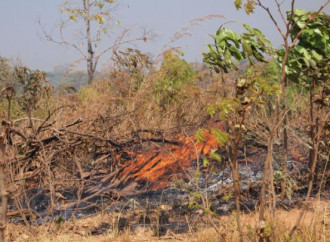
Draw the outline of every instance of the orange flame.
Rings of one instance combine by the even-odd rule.
[[[163,188],[169,185],[172,175],[180,173],[183,173],[184,169],[189,168],[194,160],[200,155],[209,153],[213,149],[217,148],[218,144],[215,138],[212,134],[205,132],[204,134],[205,142],[197,143],[196,137],[185,137],[182,135],[178,138],[182,145],[178,146],[173,145],[166,148],[157,147],[148,152],[139,154],[136,156],[136,160],[125,164],[125,168],[121,174],[122,177],[128,175],[126,181],[131,180],[138,182],[146,183],[147,188],[150,190],[155,190]]]

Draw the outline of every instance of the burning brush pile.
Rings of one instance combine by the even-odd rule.
[[[92,169],[86,171],[76,162],[76,166],[80,167],[77,175],[77,183],[70,184],[71,188],[67,186],[59,187],[60,181],[55,178],[56,188],[56,198],[54,211],[70,209],[78,207],[82,209],[96,207],[101,202],[100,198],[112,199],[124,196],[130,196],[147,192],[156,191],[161,191],[173,186],[178,181],[184,179],[186,182],[192,169],[195,165],[197,159],[201,156],[206,155],[217,148],[217,143],[214,137],[210,133],[205,133],[206,142],[198,143],[195,137],[180,135],[176,141],[154,142],[148,146],[148,150],[137,150],[136,145],[129,147],[125,146],[115,149],[110,153],[99,157],[92,161]],[[32,180],[28,183],[27,195],[32,196],[31,203],[37,211],[47,210],[50,204],[49,191],[47,190],[42,191],[36,187],[36,181]],[[58,167],[55,167],[55,176],[62,177],[62,179],[72,179],[71,174],[60,171]],[[31,195],[37,191],[42,194]]]
[[[149,151],[138,154],[128,162],[126,162],[121,173],[120,177],[125,178],[125,184],[134,183],[139,190],[155,190],[167,188],[177,179],[185,173],[192,166],[192,162],[197,159],[201,155],[206,155],[213,149],[217,149],[217,140],[210,134],[205,134],[206,142],[198,143],[195,137],[186,137],[182,135],[178,138],[178,144],[165,147],[156,146]]]
[[[227,214],[235,209],[232,173],[226,150],[219,149],[219,142],[214,134],[204,131],[202,143],[194,134],[199,127],[214,127],[219,130],[223,130],[221,122],[207,123],[211,118],[205,111],[205,102],[197,98],[208,98],[198,94],[195,89],[190,89],[196,97],[193,102],[183,97],[179,106],[171,105],[167,111],[159,112],[159,105],[146,98],[143,87],[135,97],[122,100],[109,96],[108,92],[101,92],[91,101],[87,92],[86,97],[69,96],[65,98],[38,118],[33,118],[32,114],[14,120],[9,112],[4,117],[2,123],[2,154],[7,163],[2,163],[3,169],[7,171],[6,181],[9,210],[7,214],[11,221],[30,223],[42,223],[47,220],[77,218],[100,211],[121,214],[117,224],[121,229],[143,223],[155,224],[155,219],[166,227],[176,220],[178,226],[175,231],[188,230],[180,227],[187,214],[199,215],[207,213]],[[263,176],[262,165],[265,158],[265,147],[244,149],[240,147],[237,156],[243,209],[252,211],[257,203]],[[36,100],[35,107],[29,106],[32,100],[26,100],[25,110],[33,112],[39,111],[40,101]],[[13,89],[5,89],[3,93],[10,104],[14,97]],[[291,161],[292,172],[300,171],[303,167],[302,163]],[[39,77],[39,73],[30,72],[25,70],[24,75]],[[39,86],[35,92],[48,91]],[[134,211],[126,216],[122,216],[127,211]],[[7,208],[6,199],[2,205]],[[50,103],[45,98],[45,105]],[[292,182],[292,188],[297,185]]]
[[[22,218],[26,220],[33,220],[39,223],[56,218],[68,219],[72,217],[82,217],[98,211],[113,212],[121,212],[135,210],[140,211],[139,215],[132,218],[123,217],[121,230],[126,226],[134,226],[140,224],[145,211],[162,213],[164,228],[176,226],[176,232],[187,231],[186,225],[181,227],[183,215],[195,211],[202,211],[207,208],[219,214],[226,214],[234,209],[231,169],[226,162],[224,153],[217,151],[218,145],[216,138],[212,134],[204,132],[204,142],[198,142],[195,136],[180,135],[175,141],[150,139],[150,143],[147,150],[136,143],[122,145],[116,144],[117,148],[112,148],[110,153],[98,156],[92,162],[90,171],[83,167],[73,158],[73,162],[78,169],[73,179],[71,171],[66,172],[55,167],[53,180],[48,183],[53,182],[53,191],[46,187],[36,187],[37,182],[34,178],[27,182],[26,195],[29,199],[22,204],[18,203],[18,199],[11,200],[11,210],[8,214],[17,222]],[[262,179],[262,161],[265,157],[263,149],[256,149],[255,151],[241,156],[239,172],[242,179],[241,184],[242,191],[246,197],[244,202],[245,211],[253,210],[257,203],[257,194],[254,186],[259,187]],[[223,159],[222,163],[210,158],[210,164],[204,165],[203,157],[207,157],[216,151]],[[77,134],[81,140],[83,135],[73,131],[68,133],[66,138],[76,139]],[[169,223],[169,217],[178,216],[175,223]],[[53,138],[59,146],[60,139]],[[292,162],[292,167],[302,166]],[[135,221],[128,224],[128,220]],[[160,206],[162,211],[158,211]],[[72,124],[76,125],[79,121]],[[285,206],[294,205],[293,203]]]

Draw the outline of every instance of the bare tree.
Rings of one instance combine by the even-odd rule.
[[[104,49],[99,48],[102,41],[105,37],[111,39],[109,31],[114,25],[119,25],[121,22],[113,17],[113,13],[117,8],[114,0],[80,0],[76,2],[67,1],[62,5],[60,5],[60,11],[68,16],[68,19],[59,24],[59,37],[55,37],[46,31],[46,30],[39,19],[39,24],[41,25],[44,37],[49,41],[62,45],[69,46],[76,50],[81,57],[77,62],[85,61],[87,65],[88,83],[91,83],[95,76],[96,70],[101,57],[118,46],[140,40],[147,41],[149,32],[145,30],[142,35],[132,39],[127,39],[130,30],[124,29],[123,33],[115,40],[113,45],[102,48]],[[82,24],[83,30],[78,33],[78,38],[71,41],[67,37],[65,33],[65,29],[71,21],[78,24]]]

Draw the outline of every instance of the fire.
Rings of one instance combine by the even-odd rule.
[[[138,154],[135,160],[129,161],[129,164],[126,164],[121,176],[127,175],[126,181],[131,180],[145,184],[149,190],[155,190],[163,188],[169,185],[169,182],[175,174],[183,173],[185,169],[189,168],[194,160],[200,155],[209,153],[213,149],[217,148],[217,142],[213,135],[207,132],[204,133],[205,142],[199,143],[196,141],[196,137],[186,137],[182,135],[178,138],[182,145],[178,146],[173,145],[165,148],[158,146],[148,152]]]

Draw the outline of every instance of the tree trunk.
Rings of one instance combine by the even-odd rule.
[[[283,135],[284,153],[282,159],[281,167],[283,174],[283,180],[281,180],[281,199],[284,199],[286,195],[287,177],[288,176],[287,172],[288,150],[288,143],[287,124],[287,115],[285,115],[283,122]],[[283,94],[283,110],[286,111],[287,106],[287,102],[286,98],[287,98],[286,92],[287,84],[287,80],[285,80]]]
[[[274,209],[273,209],[275,202],[275,196],[273,178],[272,160],[273,154],[273,146],[275,133],[274,130],[271,130],[269,140],[268,138],[267,147],[267,156],[264,165],[264,176],[261,190],[260,199],[259,222],[258,229],[257,233],[259,237],[259,242],[267,241],[271,241],[269,235],[265,234],[266,223],[265,223],[266,199],[266,194],[268,194],[268,198],[271,200],[269,203],[272,209],[272,216],[274,216]],[[275,240],[274,225],[273,227],[272,225],[272,235],[274,242]]]
[[[282,103],[286,86],[286,65],[291,49],[288,43],[288,36],[284,37],[285,53],[282,62],[280,82],[279,94],[277,97],[274,117],[269,125],[270,132],[267,144],[267,155],[264,166],[264,177],[260,197],[260,203],[259,220],[260,224],[264,224],[265,219],[266,197],[266,193],[268,193],[269,203],[272,212],[273,220],[275,213],[274,211],[276,203],[276,196],[274,186],[274,181],[272,164],[273,152],[273,148],[275,136],[278,132],[278,129],[281,124],[281,116],[283,112],[281,112],[281,103]],[[260,239],[262,239],[262,232],[265,228],[260,228]],[[272,230],[274,231],[274,226],[272,226]],[[273,232],[273,240],[275,235]]]
[[[309,151],[309,169],[311,170],[313,162],[315,150],[314,146],[315,140],[315,128],[314,109],[314,94],[315,82],[313,81],[311,82],[310,93],[310,133],[311,147],[312,147]]]
[[[239,232],[240,242],[243,242],[243,235],[240,217],[241,212],[240,207],[240,178],[238,169],[237,152],[237,147],[234,147],[232,153],[231,167],[232,171],[232,175],[234,191],[234,195],[236,210],[236,217],[237,227]]]
[[[6,178],[5,171],[5,146],[4,139],[2,136],[0,139],[0,194],[1,198],[0,215],[0,242],[4,242],[6,238],[7,214],[7,210],[8,194],[6,189],[5,176]]]
[[[90,21],[90,1],[88,0],[83,0],[84,9],[86,13],[85,19],[85,23],[87,40],[87,52],[88,52],[86,61],[87,63],[88,81],[88,85],[89,83],[90,85],[94,78],[95,71],[94,58],[95,58],[93,49],[91,36]]]
[[[283,98],[283,94],[286,90],[285,91],[286,75],[286,65],[290,52],[290,48],[288,42],[288,36],[284,39],[285,45],[285,53],[282,62],[280,82],[279,95],[277,96],[274,116],[269,126],[270,131],[268,140],[267,145],[267,156],[264,165],[264,175],[263,182],[261,190],[260,199],[259,222],[260,226],[259,231],[259,237],[260,241],[264,241],[263,234],[265,221],[266,199],[266,193],[268,194],[269,202],[270,207],[272,211],[273,218],[275,214],[274,212],[276,201],[274,185],[274,181],[272,164],[273,152],[273,148],[275,136],[278,132],[278,128],[281,123],[281,105]],[[274,225],[271,229],[274,230]],[[275,236],[274,234],[271,236]]]
[[[267,155],[266,160],[264,166],[264,176],[261,190],[260,199],[260,204],[259,219],[260,221],[264,221],[265,219],[265,215],[264,217],[266,205],[266,197],[267,189],[269,194],[269,189],[272,189],[269,187],[270,183],[270,176],[274,174],[270,174],[270,170],[273,170],[269,167],[273,164],[272,163],[273,149],[274,135],[272,131],[268,140],[267,147]]]

